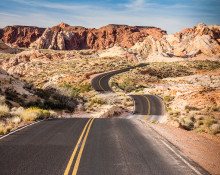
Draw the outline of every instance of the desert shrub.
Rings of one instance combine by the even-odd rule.
[[[199,108],[192,106],[187,106],[189,105],[185,106],[185,109],[191,111],[196,111],[201,110]]]
[[[0,96],[0,105],[1,105],[5,104],[5,96]]]
[[[200,120],[204,120],[204,117],[201,116],[196,119]]]
[[[0,118],[7,117],[11,116],[10,115],[10,112],[9,107],[5,104],[1,105],[0,106]]]
[[[5,130],[6,129],[2,126],[0,126],[0,135],[3,135]]]
[[[50,112],[47,110],[43,110],[43,118],[47,119],[48,118],[50,117]]]
[[[60,85],[61,88],[58,89],[58,93],[65,96],[78,98],[79,96],[80,89],[77,88],[72,86],[71,84],[65,83]]]
[[[98,104],[102,105],[100,104],[105,104],[105,103],[102,98],[93,98],[90,103],[90,105]]]
[[[150,67],[151,72],[148,74],[151,76],[155,76],[160,79],[171,77],[178,77],[183,76],[192,75],[193,73],[189,71],[188,67],[177,63],[153,63],[150,65],[151,69]]]
[[[0,135],[2,135],[6,134],[11,131],[12,127],[13,126],[0,126]]]
[[[219,69],[220,67],[220,65],[218,61],[214,61],[206,60],[204,61],[195,61],[191,63],[188,63],[189,68],[193,68],[199,70],[212,70]]]
[[[169,102],[173,100],[175,98],[172,96],[168,95],[163,98],[164,102]]]
[[[25,105],[27,106],[25,107],[34,107],[43,108],[44,110],[44,106],[43,103],[39,100],[35,101],[31,101]]]
[[[188,130],[192,130],[194,126],[194,122],[192,120],[188,119],[186,119],[185,121],[184,119],[184,124],[183,125],[184,129]]]
[[[18,107],[20,108],[13,107],[15,108],[12,108],[10,113],[11,113],[12,116],[21,116],[24,111],[24,108],[22,107]]]
[[[204,123],[202,120],[197,121],[194,125],[194,128],[198,128],[202,126]]]
[[[38,89],[36,89],[35,94],[41,98],[46,99],[48,99],[52,94],[52,92],[48,90]]]
[[[205,132],[205,129],[203,128],[196,128],[195,131],[198,132]]]
[[[91,84],[86,82],[87,83],[85,83],[79,86],[81,87],[79,89],[81,90],[79,90],[81,93],[88,92],[92,90],[92,88]]]
[[[211,109],[214,111],[220,111],[220,106],[215,106]]]
[[[58,117],[57,113],[51,110],[49,110],[50,116],[52,118],[57,118]]]
[[[135,84],[135,83],[128,78],[124,78],[123,82],[119,83],[118,82],[118,87],[123,90],[127,92],[131,92],[131,91],[136,89]]]
[[[209,127],[213,124],[218,122],[216,121],[218,120],[214,120],[206,119],[208,120],[204,120],[204,126]]]
[[[193,116],[189,116],[189,119],[194,122],[196,121],[195,117],[192,115]]]
[[[21,120],[20,116],[15,116],[10,119],[10,120],[13,124],[17,124],[21,122]]]
[[[26,109],[21,116],[21,119],[25,121],[34,121],[38,119],[42,119],[47,118],[47,115],[44,114],[44,110],[34,107],[29,107],[31,108]]]
[[[215,123],[217,124],[212,124],[212,126],[210,128],[209,132],[210,134],[214,134],[214,135],[218,133],[220,133],[220,124],[219,124]]]
[[[58,101],[55,103],[58,110],[59,109],[63,109],[67,108],[68,110],[72,112],[74,111],[76,106],[77,106],[77,102],[75,98],[73,97],[66,96],[58,93],[55,93],[53,96],[54,99]]]

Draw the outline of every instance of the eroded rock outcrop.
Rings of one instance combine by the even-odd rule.
[[[159,28],[151,27],[140,27],[136,26],[116,25],[108,25],[104,27],[97,29],[92,28],[76,27],[70,26],[64,23],[62,23],[57,26],[51,28],[47,28],[41,37],[36,41],[29,46],[40,49],[70,50],[77,49],[75,50],[84,49],[104,49],[109,47],[113,47],[116,44],[123,47],[128,48],[132,47],[136,42],[140,42],[144,40],[149,35],[156,39],[160,38],[167,33]]]
[[[8,26],[2,29],[0,29],[0,40],[1,38],[4,42],[5,43],[13,45],[16,45],[20,47],[29,47],[30,43],[34,42],[34,41],[42,35],[45,29],[46,28],[40,28],[32,26],[19,26],[15,25],[17,26]]]
[[[211,25],[207,26],[201,23],[196,26],[192,29],[188,28],[178,33],[169,35],[163,35],[160,39],[156,39],[150,36],[146,37],[146,38],[143,42],[139,42],[134,45],[131,49],[136,53],[144,58],[156,56],[166,56],[173,57],[171,56],[183,57],[187,58],[188,57],[194,57],[198,55],[198,54],[202,54],[213,57],[213,56],[220,57],[220,25]]]

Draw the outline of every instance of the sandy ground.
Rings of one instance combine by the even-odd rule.
[[[165,124],[154,124],[146,121],[146,126],[150,126],[152,128],[161,135],[180,149],[185,155],[189,157],[201,166],[212,174],[215,175],[220,175],[220,136],[208,135],[210,134],[202,133],[197,133],[193,131],[187,131],[180,128],[169,126]]]

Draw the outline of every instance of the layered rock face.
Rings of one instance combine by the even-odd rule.
[[[209,56],[213,56],[220,57],[220,25],[211,25],[207,26],[201,23],[196,26],[192,29],[188,28],[178,33],[169,35],[165,35],[158,39],[156,39],[151,36],[146,37],[144,41],[136,43],[131,49],[136,53],[144,58],[156,56],[167,56],[171,57],[175,56],[180,57],[194,57],[199,54],[203,54]]]
[[[34,42],[34,41],[42,35],[45,29],[46,28],[41,28],[29,26],[8,26],[0,30],[0,40],[1,38],[4,42],[12,45],[16,45],[20,47],[29,47],[30,43]]]
[[[136,26],[116,25],[108,25],[104,27],[97,29],[89,29],[82,27],[73,27],[63,23],[59,25],[51,28],[47,28],[41,37],[29,46],[34,48],[43,49],[68,50],[73,50],[73,49],[77,50],[82,49],[104,49],[109,47],[113,47],[116,43],[117,44],[123,47],[128,48],[132,47],[136,42],[141,42],[149,35],[156,39],[160,38],[167,33],[159,28],[151,27],[140,27]]]

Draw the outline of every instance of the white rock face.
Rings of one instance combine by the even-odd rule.
[[[136,53],[144,58],[159,56],[172,57],[181,57],[185,58],[190,57],[194,57],[201,54],[212,57],[220,57],[220,26],[214,25],[207,26],[204,24],[199,24],[192,29],[185,29],[179,33],[168,35],[164,35],[161,39],[157,40],[150,36],[146,37],[144,41],[136,43],[131,49],[135,53]]]
[[[74,43],[74,34],[70,32],[66,31],[62,31],[58,32],[54,31],[49,28],[47,28],[44,32],[41,37],[36,40],[35,42],[31,43],[30,48],[45,49],[62,50],[67,50],[66,43]]]

